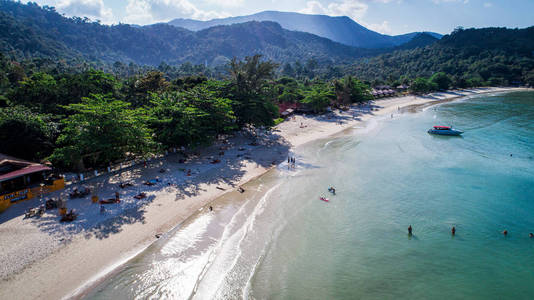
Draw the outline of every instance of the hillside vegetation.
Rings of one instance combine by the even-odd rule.
[[[0,0],[0,51],[17,58],[41,57],[58,58],[83,58],[87,60],[99,60],[112,63],[116,61],[129,62],[144,65],[158,65],[163,62],[172,65],[186,63],[216,65],[225,64],[234,57],[241,58],[259,53],[268,59],[283,62],[305,61],[311,59],[327,64],[338,64],[351,62],[360,57],[380,53],[384,51],[361,49],[340,44],[312,34],[286,30],[276,23],[270,22],[251,22],[226,26],[218,26],[195,32],[165,24],[159,24],[140,27],[123,24],[110,26],[102,25],[85,18],[66,18],[57,13],[53,8],[30,3],[26,5],[14,1]]]
[[[427,46],[409,50],[403,50],[380,55],[357,63],[344,70],[366,80],[380,82],[394,82],[399,80],[407,83],[418,77],[429,77],[438,72],[443,72],[449,75],[454,85],[460,87],[485,85],[506,85],[516,83],[528,83],[534,86],[534,26],[523,29],[489,28],[479,29],[465,29],[459,28],[435,43]]]

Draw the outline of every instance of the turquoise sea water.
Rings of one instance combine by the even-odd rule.
[[[346,135],[333,139],[317,141],[296,149],[298,170],[290,170],[284,165],[247,185],[247,199],[236,199],[236,194],[230,194],[214,203],[215,212],[202,211],[131,261],[117,274],[93,290],[88,299],[168,298],[229,299],[243,298],[266,299],[532,299],[534,295],[534,240],[527,235],[534,230],[534,92],[520,92],[490,96],[480,96],[432,107],[414,114],[408,113],[373,122]],[[466,131],[462,138],[427,135],[426,130],[436,124],[453,126]],[[336,186],[337,196],[328,195],[327,187]],[[330,204],[317,199],[321,195],[329,196]],[[406,235],[409,224],[415,229],[412,237]],[[452,226],[457,228],[456,237],[449,234]],[[510,233],[506,238],[501,233],[505,228]]]

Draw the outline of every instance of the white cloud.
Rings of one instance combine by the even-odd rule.
[[[205,0],[203,1],[211,5],[215,5],[225,7],[237,7],[243,4],[244,2],[244,0]]]
[[[493,6],[493,4],[489,2],[486,2],[482,5],[486,8],[489,8]]]
[[[128,0],[126,8],[126,16],[124,19],[125,23],[146,24],[161,22],[165,22],[177,18],[190,18],[200,20],[205,20],[222,17],[228,17],[227,13],[212,11],[206,11],[200,9],[188,0]]]
[[[326,12],[326,9],[320,2],[316,1],[308,1],[306,4],[306,8],[303,9],[299,11],[299,12],[307,14],[321,14]]]
[[[368,5],[362,2],[350,0],[345,0],[341,2],[335,2],[331,3],[326,6],[317,1],[308,1],[305,8],[298,12],[304,13],[311,14],[324,14],[332,16],[347,16],[355,20],[361,18],[367,11]]]
[[[469,0],[432,0],[433,2],[437,4],[444,3],[448,3],[457,2],[465,4],[469,3]]]
[[[390,26],[388,21],[383,21],[382,23],[376,24],[369,24],[362,22],[361,21],[362,25],[371,30],[384,34],[392,34],[392,30]]]
[[[113,20],[113,14],[111,9],[106,7],[103,0],[60,0],[56,3],[58,10],[70,16],[87,17],[94,20],[100,20],[104,23],[111,23]]]

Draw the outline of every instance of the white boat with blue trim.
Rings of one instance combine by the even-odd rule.
[[[433,128],[429,129],[427,133],[439,135],[456,136],[463,134],[463,131],[457,130],[449,126],[433,126]]]

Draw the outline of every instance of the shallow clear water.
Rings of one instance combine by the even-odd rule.
[[[297,149],[298,170],[290,170],[284,165],[246,186],[246,199],[230,194],[216,201],[214,213],[203,210],[130,262],[117,274],[96,288],[87,297],[91,299],[169,298],[348,299],[531,299],[534,295],[534,239],[529,239],[528,232],[534,232],[534,92],[523,92],[492,96],[482,96],[432,107],[415,114],[405,114],[377,121],[342,137],[314,142]],[[432,136],[425,131],[435,124],[452,125],[466,132],[461,138]],[[336,186],[337,196],[328,195],[327,186]],[[415,235],[407,236],[407,226],[412,224]],[[319,195],[329,196],[330,204],[318,199]],[[456,237],[450,237],[451,226],[457,227]],[[503,229],[509,230],[508,238],[501,235]]]

